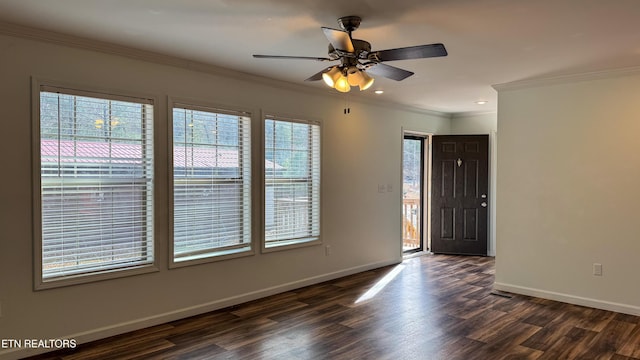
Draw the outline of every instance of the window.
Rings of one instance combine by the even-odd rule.
[[[320,233],[320,123],[295,120],[289,120],[268,116],[265,120],[265,175],[264,214],[265,248],[270,248],[319,241]]]
[[[237,112],[191,106],[175,103],[173,110],[173,264],[190,260],[201,260],[218,256],[236,254],[251,250],[251,182],[250,143],[250,114],[242,112]]]
[[[36,230],[37,288],[41,288],[94,280],[95,276],[106,275],[111,278],[115,270],[132,270],[150,267],[154,261],[153,232],[153,143],[152,129],[153,109],[151,100],[115,96],[44,86],[39,86],[39,101],[39,173],[40,196],[35,199],[37,221]]]

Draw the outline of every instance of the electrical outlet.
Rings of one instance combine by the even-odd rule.
[[[331,247],[330,245],[326,245],[325,248],[325,255],[327,256],[331,255]]]
[[[594,263],[593,266],[593,275],[596,276],[602,276],[602,264],[598,263]]]
[[[378,193],[384,193],[386,189],[385,190],[385,185],[383,184],[378,184]]]
[[[392,184],[387,184],[387,192],[391,192],[393,191],[393,187]]]

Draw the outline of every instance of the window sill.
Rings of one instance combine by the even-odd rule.
[[[245,247],[203,254],[195,255],[174,260],[170,262],[169,267],[171,269],[214,262],[255,255],[255,252],[250,245]]]
[[[322,244],[321,238],[317,237],[308,238],[277,242],[278,243],[265,244],[263,243],[262,253],[266,253],[278,251],[282,251],[291,249],[318,245]]]
[[[148,265],[141,265],[133,267],[107,270],[99,272],[72,275],[65,277],[61,277],[48,280],[41,279],[37,279],[34,288],[36,291],[56,288],[83,284],[132,276],[150,273],[160,271],[154,264],[150,264]]]

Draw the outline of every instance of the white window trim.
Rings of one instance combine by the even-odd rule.
[[[155,108],[158,101],[155,95],[135,93],[125,91],[104,89],[58,81],[31,77],[31,120],[32,124],[31,133],[32,189],[33,257],[34,261],[33,268],[34,290],[42,290],[94,282],[131,276],[160,271],[157,265],[158,257],[158,244],[155,234],[158,223],[155,219],[154,207],[158,205],[154,203],[151,216],[154,221],[152,230],[153,248],[153,261],[148,264],[118,269],[111,269],[92,273],[73,275],[67,277],[44,281],[42,274],[42,217],[41,188],[40,125],[40,92],[45,87],[64,89],[66,93],[73,95],[98,96],[112,100],[122,100],[129,101],[133,98],[147,100],[154,106],[152,124],[156,125],[158,113]],[[154,184],[154,200],[157,189]],[[154,142],[157,132],[153,132]]]
[[[253,155],[255,150],[254,140],[255,136],[254,126],[255,120],[253,111],[235,106],[231,106],[212,103],[206,101],[187,98],[169,96],[167,102],[167,174],[168,184],[167,188],[168,206],[168,257],[169,269],[172,269],[215,262],[255,255],[255,203],[254,199],[256,186],[255,181],[256,177],[254,159]],[[226,248],[209,253],[205,256],[194,256],[194,258],[177,261],[175,260],[174,245],[174,194],[173,121],[173,111],[174,107],[186,107],[193,110],[211,111],[246,113],[250,120],[251,142],[250,140],[251,178],[251,207],[250,216],[251,242],[246,246],[235,248]]]
[[[260,192],[260,201],[261,221],[260,225],[261,253],[269,253],[313,246],[317,246],[323,244],[322,236],[324,232],[323,220],[323,205],[324,167],[323,144],[324,140],[323,131],[323,123],[321,120],[307,116],[301,116],[268,111],[261,111],[260,132],[260,139],[259,143],[261,156],[259,180]],[[316,237],[301,238],[288,241],[284,241],[280,244],[267,247],[266,232],[266,181],[265,177],[266,173],[265,164],[266,156],[265,145],[265,123],[267,119],[280,120],[305,124],[319,125],[320,139],[319,149],[320,155],[320,178],[319,199],[320,203],[319,210],[319,220],[320,234]]]

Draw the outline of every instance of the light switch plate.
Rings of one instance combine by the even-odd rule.
[[[593,266],[593,275],[596,276],[602,276],[602,264],[598,263],[594,263]]]

